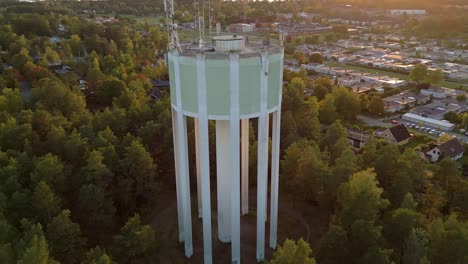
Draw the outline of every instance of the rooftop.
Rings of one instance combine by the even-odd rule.
[[[411,113],[407,113],[402,116],[405,116],[409,118],[412,118],[417,119],[423,122],[429,123],[442,127],[450,128],[454,126],[455,125],[451,123],[446,121],[442,121],[435,119],[421,116],[417,114]]]
[[[392,134],[396,141],[396,142],[400,142],[405,140],[411,138],[411,136],[409,132],[404,125],[401,124],[388,129],[390,132]]]
[[[464,152],[464,148],[458,140],[459,139],[454,138],[452,139],[439,145],[438,147],[439,149],[443,154],[452,158]]]
[[[271,39],[266,36],[252,35],[246,34],[224,34],[216,35],[208,39],[205,39],[201,45],[195,42],[181,42],[182,55],[194,55],[201,51],[206,52],[207,55],[214,54],[225,54],[235,50],[241,55],[252,54],[257,54],[261,51],[267,51],[271,53],[280,53],[282,45],[280,41],[276,39]]]

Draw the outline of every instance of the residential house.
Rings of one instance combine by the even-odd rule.
[[[79,89],[82,90],[86,90],[88,87],[87,82],[85,80],[81,79],[79,81]]]
[[[169,80],[152,80],[152,84],[153,88],[159,88],[170,87],[170,83]]]
[[[362,132],[363,131],[358,131],[349,129],[347,131],[347,137],[351,146],[355,148],[359,149],[364,146],[365,143],[369,137],[369,135]]]
[[[466,101],[459,102],[455,99],[447,98],[442,100],[433,102],[433,103],[425,105],[412,109],[411,109],[410,113],[416,114],[421,116],[439,120],[443,120],[445,115],[450,112],[453,112],[459,114],[466,111],[468,108]]]
[[[159,101],[162,96],[162,92],[157,88],[153,88],[150,93],[149,96],[149,98],[150,102],[154,102]]]
[[[411,137],[411,135],[404,125],[400,124],[386,130],[385,131],[382,136],[386,139],[388,143],[392,143],[400,145],[403,145],[407,143]]]
[[[453,89],[451,89],[443,87],[432,86],[432,87],[426,89],[422,89],[421,88],[420,93],[427,96],[431,96],[434,98],[440,99],[444,99],[448,97],[455,96],[456,96],[456,91]]]
[[[396,95],[390,96],[383,99],[384,103],[385,111],[390,112],[396,112],[404,109],[408,107],[413,107],[417,104],[423,104],[427,103],[430,99],[430,97],[425,95],[413,93],[414,92],[404,92]]]
[[[463,157],[464,152],[464,148],[457,138],[454,138],[437,146],[426,153],[426,155],[430,160],[432,162],[436,162],[442,157],[449,157],[453,160],[457,160]]]

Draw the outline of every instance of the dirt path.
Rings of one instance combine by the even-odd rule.
[[[148,218],[148,221],[157,231],[160,243],[159,258],[156,263],[174,264],[183,263],[203,263],[202,219],[198,219],[196,196],[192,194],[192,228],[194,255],[189,259],[185,258],[183,244],[178,242],[178,238],[177,207],[175,190],[163,193],[160,198],[159,206],[156,208],[152,217]],[[281,245],[286,238],[293,239],[303,238],[314,246],[322,234],[327,225],[325,216],[319,217],[318,208],[311,206],[302,206],[297,209],[292,208],[292,204],[286,195],[280,194],[278,218],[278,243]],[[256,195],[253,189],[250,194],[250,206],[249,214],[241,217],[241,255],[242,263],[252,264],[256,263],[256,216],[255,199]],[[212,239],[213,263],[230,263],[230,245],[222,243],[217,239],[217,228],[216,193],[212,193]],[[266,233],[265,242],[265,255],[266,259],[270,259],[274,251],[269,248],[269,222],[267,222],[265,228]]]

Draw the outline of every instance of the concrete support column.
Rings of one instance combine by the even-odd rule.
[[[184,242],[184,223],[182,207],[182,195],[181,184],[179,178],[181,177],[178,164],[179,163],[178,158],[178,146],[179,142],[177,134],[178,136],[177,116],[175,110],[172,110],[172,116],[173,138],[174,150],[175,170],[175,174],[176,190],[177,200],[178,222],[178,226],[179,242]]]
[[[258,138],[257,169],[258,173],[257,178],[257,230],[256,257],[259,262],[264,260],[265,235],[266,203],[266,193],[267,169],[268,137],[266,133],[267,119],[268,78],[268,52],[263,51],[261,54],[262,66],[260,84],[260,111],[258,129]]]
[[[241,122],[241,166],[242,182],[241,180],[242,188],[242,215],[248,214],[249,208],[249,119],[242,119]]]
[[[202,219],[202,207],[201,186],[200,165],[200,146],[199,125],[199,120],[198,118],[194,118],[194,134],[195,140],[194,138],[195,146],[196,165],[197,187],[197,193],[198,213],[198,217]]]
[[[271,198],[270,202],[271,206],[270,213],[270,248],[275,249],[277,246],[277,238],[278,216],[278,204],[279,176],[280,150],[280,142],[281,120],[281,113],[282,93],[283,83],[282,85],[283,75],[283,71],[280,72],[279,95],[279,106],[276,112],[273,113],[272,136],[272,154],[271,177]],[[281,63],[283,59],[284,54],[282,53]]]
[[[240,121],[239,98],[239,55],[234,53],[230,55],[230,129],[231,173],[231,257],[231,264],[240,264],[240,205]]]
[[[217,170],[217,182],[218,212],[218,236],[221,241],[226,243],[231,241],[231,177],[230,177],[232,168],[231,168],[230,135],[230,130],[229,121],[221,120],[216,120],[216,148]]]
[[[270,193],[271,197],[270,204],[270,248],[275,249],[277,245],[277,236],[278,214],[278,195],[279,179],[280,145],[280,133],[281,111],[280,106],[277,111],[273,113],[272,122],[272,148],[271,181],[271,186]]]
[[[179,168],[177,177],[181,192],[181,203],[183,219],[183,229],[185,252],[186,257],[190,257],[193,253],[192,236],[191,206],[190,199],[190,186],[189,173],[188,150],[186,118],[183,114],[182,107],[180,77],[179,57],[176,52],[174,60],[174,76],[176,92],[176,97],[177,101],[176,106],[176,115],[177,130],[175,131],[177,139],[177,149],[174,150],[177,156],[176,161]]]
[[[269,147],[270,139],[269,141],[270,127],[270,114],[267,114],[266,119],[266,138],[267,142],[266,149],[266,171],[267,171],[265,179],[265,187],[266,185],[265,191],[265,195],[264,193],[265,199],[265,215],[264,213],[265,218],[265,222],[267,222],[268,218],[268,179],[269,173],[268,175],[269,161]]]
[[[196,130],[198,135],[198,139],[203,143],[199,145],[199,157],[197,163],[199,167],[201,186],[201,198],[203,218],[203,234],[204,256],[204,264],[212,264],[212,242],[211,219],[211,204],[210,177],[209,144],[208,119],[206,97],[206,84],[205,61],[204,55],[199,54],[197,57],[197,77],[198,95],[199,117],[199,122]]]

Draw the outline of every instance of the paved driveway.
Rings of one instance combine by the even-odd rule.
[[[389,122],[386,120],[391,120],[399,118],[399,115],[397,115],[385,118],[381,118],[379,119],[363,115],[359,115],[358,118],[362,120],[367,126],[371,126],[387,128],[394,126]],[[383,122],[386,121],[388,122]]]

